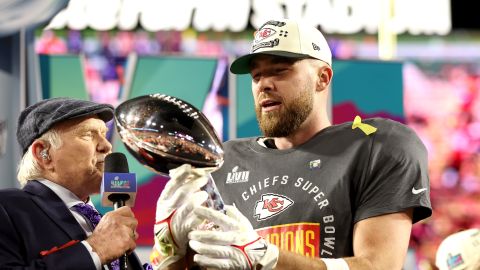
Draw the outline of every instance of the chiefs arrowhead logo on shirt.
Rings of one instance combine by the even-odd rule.
[[[294,201],[289,198],[285,196],[276,194],[269,193],[262,195],[261,200],[257,201],[255,207],[255,212],[254,217],[259,221],[264,220],[281,213],[294,204]]]

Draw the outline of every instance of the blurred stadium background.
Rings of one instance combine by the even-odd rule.
[[[249,76],[234,76],[228,72],[229,61],[249,50],[251,37],[258,23],[271,16],[305,17],[313,21],[325,32],[334,55],[331,112],[334,123],[350,121],[357,115],[364,117],[383,116],[405,123],[415,130],[428,148],[431,183],[431,194],[434,213],[431,218],[414,226],[406,269],[434,270],[435,252],[441,240],[453,232],[480,226],[480,22],[474,13],[476,5],[473,1],[351,0],[315,0],[293,1],[286,0],[202,1],[133,1],[125,0],[17,1],[1,0],[0,5],[0,153],[1,188],[17,186],[14,170],[21,155],[15,140],[16,117],[24,107],[41,99],[56,96],[69,96],[117,105],[125,99],[152,93],[164,93],[179,97],[202,109],[213,125],[222,140],[259,134],[252,106]],[[127,153],[111,125],[110,138],[116,150],[127,154],[131,171],[136,172],[140,185],[134,210],[141,223],[139,243],[146,258],[153,241],[153,223],[156,200],[167,179],[145,169]]]

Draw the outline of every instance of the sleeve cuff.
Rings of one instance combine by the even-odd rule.
[[[102,270],[102,267],[100,259],[97,253],[93,251],[93,249],[90,244],[87,241],[83,240],[85,241],[81,241],[81,242],[86,248],[89,252],[95,265],[97,270]]]

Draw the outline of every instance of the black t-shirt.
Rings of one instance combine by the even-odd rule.
[[[352,129],[351,122],[325,128],[304,144],[287,150],[270,149],[259,145],[256,138],[239,139],[226,142],[224,163],[221,168],[212,174],[221,195],[226,204],[234,204],[247,217],[258,232],[280,248],[311,257],[333,258],[353,256],[352,241],[353,225],[360,220],[384,214],[397,212],[413,207],[413,223],[431,215],[431,210],[427,158],[426,149],[414,132],[405,125],[387,119],[373,118],[362,121],[377,128],[377,132],[367,135],[359,128]]]

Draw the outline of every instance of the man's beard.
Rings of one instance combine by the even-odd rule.
[[[260,128],[265,137],[286,137],[292,135],[297,130],[310,114],[313,109],[313,93],[308,89],[304,89],[296,98],[288,102],[282,99],[282,104],[280,109],[272,111],[266,113],[262,113],[262,107],[257,103],[255,108],[257,119]]]

